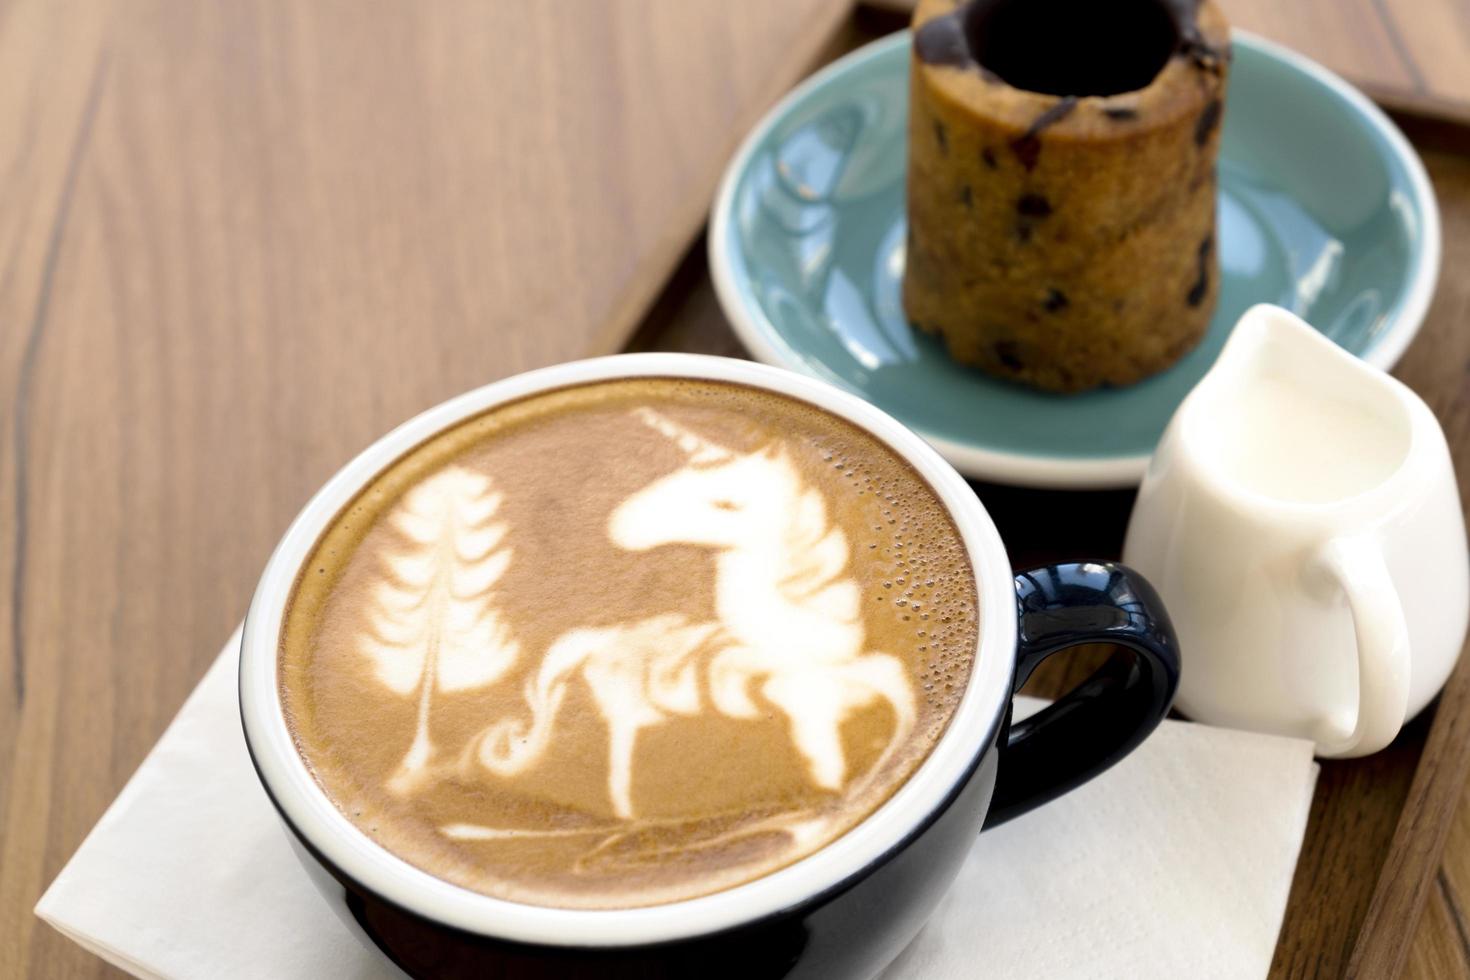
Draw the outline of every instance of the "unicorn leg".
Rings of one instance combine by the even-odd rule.
[[[746,647],[731,647],[722,651],[711,660],[707,675],[711,700],[721,713],[731,718],[754,719],[760,717],[760,710],[750,695],[749,686],[754,679],[773,670],[769,659]]]
[[[598,708],[609,728],[609,794],[615,814],[622,819],[633,819],[632,790],[634,754],[639,730],[662,720],[664,716],[652,704],[645,686],[647,650],[626,642],[609,645],[587,661],[582,675]]]
[[[637,737],[642,726],[635,721],[620,719],[610,723],[609,772],[609,791],[614,812],[619,818],[627,820],[634,818],[632,800],[632,769]]]
[[[820,788],[836,791],[841,790],[846,774],[845,751],[841,740],[840,725],[846,713],[846,699],[841,684],[816,674],[789,674],[770,678],[762,687],[762,694],[788,716],[795,746],[806,759],[811,777]]]

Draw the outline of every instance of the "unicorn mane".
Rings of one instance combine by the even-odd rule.
[[[789,519],[780,537],[779,565],[781,573],[777,586],[782,596],[794,605],[849,623],[857,618],[856,583],[844,574],[851,554],[846,532],[830,523],[827,505],[821,492],[805,484],[785,449],[781,448],[771,453],[773,463],[784,470],[783,476],[796,502],[788,511]]]

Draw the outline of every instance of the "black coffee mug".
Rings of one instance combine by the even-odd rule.
[[[352,930],[414,977],[800,977],[865,978],[879,972],[912,939],[953,882],[977,833],[1043,804],[1106,769],[1140,743],[1167,713],[1180,676],[1176,641],[1158,596],[1138,574],[1115,562],[1052,565],[1013,577],[995,526],[965,482],[923,441],[874,407],[829,386],[759,364],[687,355],[628,355],[562,365],[499,382],[430,410],[379,441],[341,471],[305,508],[271,557],[247,618],[241,654],[241,707],[246,739],[258,774],[313,879]],[[276,655],[283,613],[299,568],[326,525],[383,467],[434,433],[501,403],[570,384],[642,375],[731,381],[798,398],[862,427],[906,459],[944,502],[966,547],[976,579],[980,637],[964,697],[927,759],[889,800],[846,834],[806,858],[752,882],[695,899],[635,910],[571,910],[536,907],[491,898],[436,879],[381,848],[336,810],[294,749],[278,697]],[[1011,723],[1011,697],[1041,661],[1062,650],[1086,643],[1114,643],[1119,652],[1077,688],[1031,718]]]

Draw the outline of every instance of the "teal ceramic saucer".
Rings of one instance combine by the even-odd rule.
[[[1438,210],[1422,164],[1397,128],[1359,92],[1320,66],[1278,45],[1237,31],[1220,160],[1219,232],[1222,281],[1220,300],[1205,341],[1168,371],[1130,387],[1066,396],[1041,393],[993,379],[949,361],[937,342],[910,329],[899,302],[905,235],[904,198],[909,37],[905,32],[868,45],[814,75],[771,111],[746,140],[726,173],[711,216],[709,244],[712,272],[723,309],[746,346],[760,360],[812,375],[858,393],[920,433],[966,475],[992,481],[1048,487],[1100,488],[1136,485],[1174,408],[1212,364],[1237,316],[1256,302],[1275,302],[1298,313],[1343,347],[1385,370],[1397,361],[1422,322],[1437,274],[1440,250]]]

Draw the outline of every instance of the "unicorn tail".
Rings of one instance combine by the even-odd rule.
[[[604,638],[600,630],[576,630],[561,636],[549,649],[538,672],[526,683],[523,694],[529,713],[529,718],[499,720],[488,727],[467,746],[461,761],[461,769],[471,769],[477,764],[501,776],[512,776],[524,771],[540,759],[549,745],[556,719],[566,695],[571,675],[585,663],[586,659],[602,647]]]
[[[886,746],[865,777],[865,781],[876,778],[885,768],[900,747],[906,744],[917,723],[917,700],[906,669],[898,658],[884,653],[870,653],[856,659],[853,665],[876,697],[889,705],[895,715],[895,726]]]

